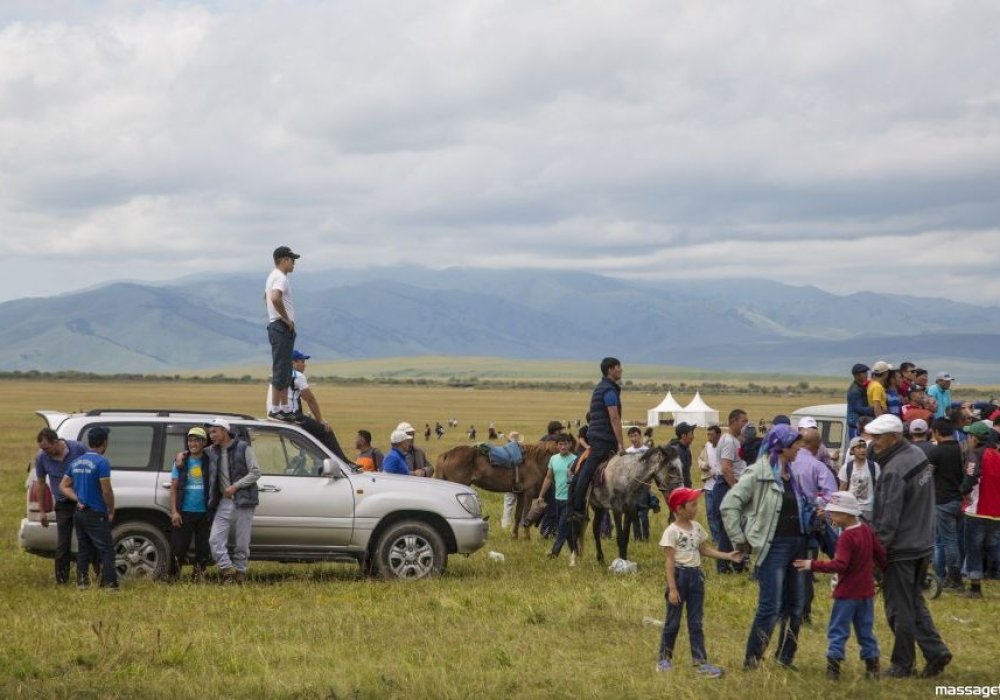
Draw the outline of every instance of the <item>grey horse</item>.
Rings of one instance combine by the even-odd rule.
[[[594,512],[593,531],[598,562],[604,563],[600,534],[600,523],[607,511],[611,511],[617,535],[618,554],[621,559],[626,559],[632,524],[643,488],[651,483],[666,496],[674,489],[684,485],[678,451],[672,445],[656,446],[641,454],[617,455],[611,458],[604,469],[604,478],[602,484],[592,486],[589,502]]]

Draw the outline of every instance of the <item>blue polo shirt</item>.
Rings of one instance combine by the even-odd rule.
[[[41,481],[48,479],[49,487],[55,503],[67,503],[71,502],[62,493],[59,486],[68,466],[77,458],[83,455],[87,450],[86,446],[81,442],[70,440],[65,440],[68,452],[62,461],[50,457],[40,449],[35,459],[35,471],[37,479]]]
[[[936,418],[945,417],[947,412],[951,408],[952,394],[950,389],[943,389],[939,384],[935,383],[927,389],[927,394],[935,399],[937,403],[937,407],[934,416]]]
[[[405,475],[410,475],[410,471],[406,462],[405,455],[398,449],[393,447],[383,461],[381,470],[385,473],[391,473]]]
[[[73,461],[66,473],[72,480],[72,486],[78,498],[78,502],[99,513],[107,513],[107,508],[103,496],[99,479],[110,478],[111,474],[109,461],[101,455],[93,451],[88,451],[82,456]]]

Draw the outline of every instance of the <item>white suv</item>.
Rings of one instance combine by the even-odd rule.
[[[174,456],[185,447],[186,431],[216,416],[225,417],[239,438],[250,442],[260,463],[259,502],[254,515],[250,559],[285,562],[348,561],[359,563],[364,570],[389,578],[419,579],[443,572],[449,553],[471,554],[485,544],[489,522],[481,516],[480,500],[471,488],[441,480],[362,472],[337,459],[321,444],[297,425],[236,414],[165,410],[97,409],[84,413],[36,412],[61,438],[86,441],[86,432],[98,424],[110,429],[107,456],[111,464],[116,506],[113,534],[119,575],[159,577],[166,574],[169,556],[170,475]],[[33,466],[27,482],[27,513],[20,526],[19,544],[26,552],[48,557],[55,556],[56,527],[42,528]]]

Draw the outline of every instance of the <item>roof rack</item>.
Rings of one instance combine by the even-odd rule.
[[[169,417],[178,414],[187,414],[211,416],[228,417],[249,420],[256,420],[256,417],[244,414],[228,412],[210,411],[182,409],[159,409],[137,408],[95,408],[86,412],[85,416],[99,416],[109,414],[127,413],[132,414],[152,414],[158,417]]]

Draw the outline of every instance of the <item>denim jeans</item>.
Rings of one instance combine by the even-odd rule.
[[[704,490],[705,510],[711,536],[713,541],[718,546],[720,536],[720,531],[722,527],[719,517],[719,511],[714,507],[715,503],[712,488]]]
[[[683,610],[687,608],[687,625],[693,662],[697,665],[707,662],[703,629],[703,610],[705,593],[704,576],[700,567],[677,567],[675,569],[675,581],[681,600],[680,604],[674,605],[667,600],[666,609],[666,617],[661,637],[659,652],[659,659],[672,659],[675,643],[680,627]]]
[[[758,605],[746,646],[746,663],[757,664],[762,658],[775,626],[781,619],[781,628],[776,656],[779,662],[786,665],[792,664],[797,648],[797,636],[800,629],[804,595],[802,575],[792,565],[793,560],[805,557],[806,537],[774,537],[766,559],[757,563],[756,576],[758,584]]]
[[[78,583],[89,583],[88,567],[91,561],[100,561],[101,565],[102,585],[117,587],[117,571],[115,565],[115,554],[110,523],[106,514],[89,508],[77,511],[74,516],[74,522],[78,543],[77,566],[77,575]]]
[[[905,670],[913,670],[915,659],[914,643],[919,646],[926,660],[929,661],[949,652],[936,629],[923,597],[922,583],[928,568],[928,557],[918,559],[898,561],[890,561],[883,577],[883,593],[885,610],[889,626],[894,635],[894,644],[891,656],[892,665]]]
[[[268,324],[267,331],[272,353],[272,370],[271,383],[275,390],[287,389],[291,385],[292,379],[292,357],[296,333],[280,319]]]
[[[986,554],[994,554],[1000,544],[1000,521],[968,515],[964,520],[964,527],[966,560],[966,567],[970,580],[978,581],[983,578]]]
[[[940,541],[940,548],[943,555],[944,575],[959,571],[961,567],[959,540],[959,520],[961,516],[961,501],[953,501],[948,503],[936,505],[935,531]]]
[[[852,624],[860,647],[860,659],[878,659],[880,655],[878,645],[873,631],[874,623],[874,597],[860,599],[834,599],[828,630],[828,646],[827,657],[839,660],[845,659],[845,647]]]
[[[590,445],[590,453],[576,476],[570,496],[571,510],[581,513],[585,513],[587,506],[587,493],[595,471],[600,464],[616,454],[617,446],[615,442],[593,440]]]
[[[712,508],[718,523],[718,530],[717,549],[723,552],[731,552],[734,548],[723,524],[720,510],[722,501],[730,488],[727,482],[723,478],[718,477],[712,493]],[[746,567],[742,564],[733,563],[729,560],[717,559],[716,564],[717,571],[721,573],[734,570],[742,572]]]
[[[559,554],[567,537],[567,524],[568,504],[568,500],[555,500],[554,498],[553,502],[555,506],[557,522],[556,533],[556,537],[551,550],[552,554],[557,555]]]

